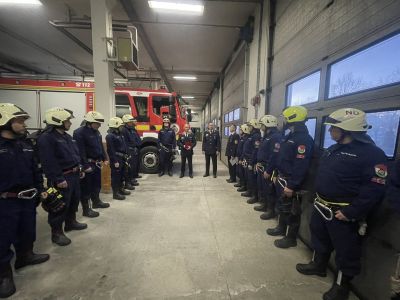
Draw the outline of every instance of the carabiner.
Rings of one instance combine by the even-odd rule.
[[[18,193],[17,198],[21,199],[25,199],[29,200],[34,198],[37,195],[38,191],[36,188],[32,188],[32,189],[25,190]],[[28,195],[29,193],[29,196],[24,196],[27,195]]]
[[[326,221],[332,221],[333,219],[333,211],[327,206],[317,201],[318,198],[315,198],[314,200],[314,204],[313,204],[315,208],[321,215]],[[328,217],[323,211],[321,210],[326,210],[324,211],[328,212]]]

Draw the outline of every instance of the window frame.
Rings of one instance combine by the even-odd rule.
[[[313,119],[315,119],[315,127],[313,137],[309,131],[309,133],[312,137],[314,141],[314,144],[317,136],[318,119],[316,116],[313,117],[308,117],[305,122],[305,124],[308,120]],[[309,128],[306,125],[307,129]]]
[[[400,81],[393,83],[388,84],[375,87],[341,95],[329,98],[329,94],[331,74],[331,67],[335,64],[348,58],[356,54],[374,46],[380,43],[397,35],[399,35],[400,39],[400,30],[396,30],[396,31],[375,40],[353,51],[352,51],[345,55],[340,57],[341,58],[336,59],[328,64],[326,70],[325,88],[324,95],[324,100],[328,102],[334,100],[345,97],[373,91],[400,85]]]
[[[303,106],[312,105],[320,101],[320,91],[322,82],[323,72],[322,67],[318,68],[311,72],[307,72],[306,74],[291,81],[286,84],[285,91],[285,107],[292,106],[292,104],[289,104],[289,101],[288,96],[289,96],[288,92],[289,86],[316,73],[320,73],[318,87],[318,93],[317,100],[315,101],[304,104],[297,104]]]

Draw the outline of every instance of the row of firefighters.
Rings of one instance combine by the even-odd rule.
[[[323,300],[343,300],[349,298],[350,282],[361,271],[361,244],[366,231],[368,217],[378,206],[386,195],[395,210],[400,214],[400,161],[397,162],[395,171],[388,178],[387,159],[385,154],[374,142],[366,132],[372,127],[366,123],[366,115],[363,111],[353,108],[343,108],[334,112],[326,119],[325,123],[335,144],[325,150],[319,159],[319,164],[315,178],[315,192],[314,207],[310,222],[311,240],[314,251],[313,259],[307,264],[300,263],[296,265],[297,271],[305,275],[327,276],[328,263],[332,252],[336,253],[335,261],[338,272],[332,287],[323,296]],[[283,131],[278,130],[277,117],[265,114],[260,120],[254,119],[240,126],[240,134],[236,134],[236,126],[231,126],[226,152],[230,177],[227,182],[234,183],[243,197],[250,197],[246,203],[252,204],[261,202],[253,209],[264,212],[260,217],[264,220],[271,219],[278,215],[278,225],[265,231],[271,236],[283,236],[273,242],[277,248],[295,247],[300,225],[302,209],[302,199],[307,192],[304,188],[306,181],[310,176],[309,171],[312,160],[316,158],[313,139],[310,135],[305,124],[307,117],[307,109],[301,106],[292,106],[283,110],[284,126]],[[393,299],[400,299],[400,280],[397,275],[392,278]]]
[[[72,111],[62,108],[52,108],[45,113],[46,129],[27,138],[25,121],[30,117],[23,109],[12,104],[2,103],[0,110],[0,297],[7,297],[15,293],[15,286],[10,262],[14,254],[10,248],[13,244],[16,254],[15,269],[49,260],[49,255],[33,253],[33,246],[36,236],[36,208],[40,203],[48,213],[52,241],[57,245],[65,246],[71,243],[64,231],[87,229],[87,225],[77,221],[76,214],[80,199],[84,215],[94,217],[97,213],[90,208],[105,208],[110,205],[101,201],[99,195],[101,184],[101,168],[105,163],[111,166],[111,180],[114,199],[122,200],[137,183],[139,163],[138,159],[140,139],[135,129],[135,119],[129,115],[119,118],[110,118],[105,152],[98,129],[105,120],[101,114],[93,111],[86,114],[84,124],[73,133],[74,138],[66,132],[71,128]],[[297,264],[297,270],[303,274],[325,276],[328,263],[332,251],[336,250],[337,279],[330,290],[323,295],[324,299],[348,299],[350,280],[360,272],[361,242],[367,216],[377,207],[385,193],[388,174],[386,156],[367,134],[369,127],[364,112],[352,107],[333,112],[326,120],[332,139],[337,143],[327,149],[320,159],[315,185],[316,195],[311,223],[312,243],[315,251],[313,259],[309,264]],[[278,212],[278,225],[266,231],[269,235],[284,237],[275,241],[276,247],[285,248],[295,246],[301,218],[301,203],[304,182],[307,176],[313,154],[313,140],[306,127],[307,111],[303,106],[292,106],[283,110],[286,134],[278,131],[276,117],[269,115],[242,125],[240,137],[234,133],[230,135],[226,154],[229,159],[230,183],[239,178],[239,191],[244,192],[243,196],[252,196],[248,203],[263,202],[257,209],[266,211],[262,218],[272,218]],[[176,146],[176,138],[168,120],[164,120],[163,127],[159,134],[161,176],[166,167],[170,173],[170,162]],[[393,199],[394,206],[399,208],[399,172],[398,167],[390,177],[388,197]],[[212,153],[203,147],[205,154],[215,156],[220,150],[219,136],[210,128],[208,137],[215,140]],[[183,142],[182,136],[177,140],[181,147],[192,154],[195,141]],[[185,137],[191,135],[186,127]]]

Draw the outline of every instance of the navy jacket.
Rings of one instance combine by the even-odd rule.
[[[351,220],[359,220],[366,217],[369,212],[384,196],[387,173],[386,156],[383,151],[372,143],[363,143],[354,141],[349,144],[335,144],[328,148],[321,157],[316,179],[316,192],[323,198],[329,201],[350,203],[350,205],[340,209],[346,217]]]
[[[90,126],[82,126],[74,131],[73,137],[77,144],[81,158],[81,162],[84,166],[88,164],[88,159],[98,160],[105,161],[106,157],[102,141],[102,137],[99,131],[89,127]]]
[[[7,139],[0,137],[0,193],[9,192],[32,188],[36,188],[40,192],[44,191],[43,184],[43,178],[36,161],[34,157],[34,151],[30,143],[23,139]]]
[[[389,185],[387,191],[387,198],[391,206],[396,212],[400,214],[400,160],[397,160],[394,166],[393,170],[389,175]]]
[[[296,190],[300,189],[309,169],[313,152],[314,141],[310,135],[309,135],[307,127],[303,124],[296,124],[293,132],[290,132],[287,136],[283,137],[278,146],[279,150],[279,154],[276,163],[277,169],[280,175],[287,178],[287,186],[289,189]]]
[[[187,153],[193,154],[193,148],[196,146],[197,142],[194,134],[192,133],[188,133],[186,136],[185,132],[179,135],[179,138],[177,142],[178,147],[180,148],[182,152]],[[190,145],[191,149],[190,150],[186,150],[184,146],[186,145]]]
[[[43,171],[48,180],[53,183],[57,184],[65,180],[63,172],[71,169],[80,165],[81,160],[77,144],[68,133],[61,134],[54,127],[49,127],[38,137],[38,145],[40,160],[42,164]]]
[[[159,146],[162,145],[170,149],[175,149],[176,147],[176,137],[175,132],[173,129],[169,128],[163,128],[159,131],[158,136],[158,142]]]
[[[120,155],[127,155],[128,151],[128,150],[123,134],[121,133],[117,130],[110,130],[106,137],[106,141],[107,151],[108,154],[110,159],[110,163],[113,164],[121,162],[121,161],[125,159]]]
[[[141,143],[141,141],[140,136],[139,136],[134,128],[126,126],[124,126],[122,130],[122,133],[127,146],[129,151],[134,153],[136,156],[138,153],[138,148],[140,147]]]
[[[219,134],[217,130],[213,130],[211,133],[208,129],[204,133],[202,147],[202,151],[203,151],[208,155],[214,155],[217,151],[220,152],[221,150],[221,143]]]
[[[236,133],[232,133],[234,134],[229,135],[228,141],[226,149],[225,156],[232,157],[236,157],[237,155],[237,150],[240,139],[240,136]]]
[[[243,150],[244,144],[249,136],[247,134],[243,134],[240,138],[237,150],[237,158],[238,156],[239,160],[242,160],[243,158]]]
[[[279,150],[277,150],[277,143],[280,143],[283,134],[273,127],[268,134],[264,137],[260,146],[257,153],[257,163],[261,163],[265,167],[266,167],[265,171],[270,174],[275,169],[276,165],[276,161],[278,156]]]
[[[246,140],[243,147],[243,158],[250,164],[251,164],[255,161],[257,157],[257,153],[259,146],[261,142],[261,134],[259,129],[253,129],[253,130],[249,136]]]

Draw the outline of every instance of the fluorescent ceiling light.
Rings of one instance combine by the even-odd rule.
[[[196,97],[192,96],[182,96],[183,99],[193,99]]]
[[[194,76],[173,76],[174,79],[179,80],[195,80],[198,78]]]
[[[37,5],[42,5],[42,3],[38,0],[0,0],[0,4],[20,4]]]
[[[150,8],[166,12],[170,11],[171,12],[192,13],[198,14],[202,15],[204,10],[204,5],[198,3],[192,2],[184,2],[160,1],[155,1],[149,0],[148,3]]]

